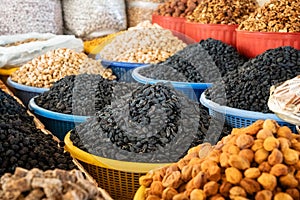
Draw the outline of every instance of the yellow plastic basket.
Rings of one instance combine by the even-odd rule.
[[[19,69],[19,67],[17,66],[9,66],[9,69],[8,67],[0,68],[0,78],[3,82],[4,83],[6,84],[7,78],[13,73]]]
[[[145,200],[145,189],[147,189],[143,186],[140,186],[138,190],[137,190],[135,195],[133,199],[134,200]]]
[[[139,183],[139,178],[146,173],[152,169],[158,168],[169,164],[171,163],[146,163],[130,162],[114,160],[101,157],[90,154],[74,146],[70,138],[70,131],[65,137],[64,141],[65,143],[65,149],[71,154],[73,158],[76,158],[89,174],[94,178],[101,188],[105,189],[114,199],[119,200],[129,200],[134,198],[136,192],[140,186]]]

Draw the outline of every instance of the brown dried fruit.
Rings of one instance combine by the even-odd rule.
[[[246,191],[241,187],[239,186],[235,186],[231,188],[229,192],[230,195],[229,195],[231,199],[235,199],[234,198],[239,196],[244,197],[245,197],[247,196]]]
[[[288,139],[281,137],[278,138],[278,139],[280,143],[280,147],[281,151],[282,151],[291,147],[291,143]]]
[[[262,172],[270,172],[271,168],[271,165],[267,162],[262,162],[258,167],[258,169]]]
[[[256,137],[258,139],[260,139],[264,140],[268,137],[272,137],[270,136],[274,137],[274,136],[271,130],[265,129],[260,130],[257,134]]]
[[[288,188],[294,188],[298,186],[298,182],[292,174],[288,174],[284,176],[282,176],[279,178],[279,182],[284,186]]]
[[[257,192],[260,191],[261,188],[260,187],[259,183],[252,179],[248,178],[244,178],[240,183],[240,184],[245,190],[248,194],[252,195]]]
[[[237,168],[231,167],[226,169],[225,170],[226,180],[230,183],[234,184],[238,184],[241,180],[242,178],[242,174]]]
[[[173,188],[169,187],[165,189],[164,190],[162,194],[162,199],[167,200],[172,200],[173,196],[174,196],[179,193]]]
[[[172,200],[189,200],[188,196],[187,196],[183,193],[179,193],[181,194],[176,194],[175,197],[174,195]]]
[[[269,156],[269,152],[263,148],[261,149],[260,149],[255,152],[255,157],[254,155],[255,162],[259,164],[267,160],[268,156]]]
[[[212,166],[217,165],[217,163],[215,161],[209,160],[208,159],[204,161],[201,163],[201,168],[199,168],[203,171],[208,171],[208,169]]]
[[[234,145],[230,145],[227,151],[228,153],[232,155],[236,155],[240,152],[240,148],[238,146]]]
[[[230,155],[229,162],[230,166],[234,167],[238,169],[244,170],[250,168],[250,162],[246,159],[243,158],[243,157],[236,155],[232,155],[231,157]]]
[[[183,181],[186,182],[192,179],[192,171],[193,167],[192,165],[188,165],[183,167],[181,173],[182,173],[182,177],[181,175]]]
[[[279,126],[275,120],[267,119],[266,119],[263,124],[263,129],[267,129],[271,131],[272,133],[276,133],[279,127]]]
[[[229,196],[229,190],[231,189],[232,185],[231,183],[224,181],[226,182],[224,182],[221,184],[219,192],[224,196],[227,197]]]
[[[146,187],[149,187],[153,181],[153,175],[150,175],[149,173],[145,175],[140,177],[139,180],[139,184]]]
[[[221,169],[218,165],[215,165],[211,166],[208,170],[208,178],[210,181],[214,181],[218,182],[221,178]]]
[[[198,165],[194,165],[192,169],[192,177],[198,176],[197,175],[201,170],[201,166],[197,164]]]
[[[213,161],[217,163],[219,163],[220,159],[220,151],[218,150],[213,150],[213,151],[209,153],[208,158],[208,159]]]
[[[250,148],[255,152],[258,150],[263,148],[263,144],[264,140],[260,139],[256,139],[254,142],[253,146]]]
[[[241,132],[245,134],[253,135],[257,134],[258,131],[263,128],[263,126],[264,120],[258,120],[252,124],[251,125],[241,129]]]
[[[288,167],[286,165],[282,164],[278,164],[274,165],[271,169],[270,174],[277,176],[277,177],[287,175],[288,173]]]
[[[294,188],[290,189],[287,189],[286,192],[288,194],[294,199],[299,200],[300,198],[300,194],[298,189]]]
[[[249,178],[254,179],[258,178],[261,174],[260,170],[257,168],[250,168],[246,170],[245,170],[244,174],[246,178]]]
[[[223,153],[225,152],[221,153],[220,158],[220,163],[221,167],[229,167],[229,160],[230,154],[228,153]]]
[[[225,199],[222,195],[218,194],[215,195],[210,197],[209,199],[212,200],[225,200]]]
[[[293,200],[293,199],[290,195],[286,193],[281,192],[276,194],[275,193],[274,200]]]
[[[264,141],[263,145],[264,149],[268,151],[272,151],[276,148],[279,148],[280,142],[274,137],[267,137]]]
[[[159,181],[156,181],[152,182],[152,183],[150,187],[150,193],[151,195],[155,195],[161,197],[162,195],[162,191],[163,193],[164,188],[161,182]]]
[[[277,184],[277,180],[275,176],[267,173],[262,173],[262,174],[257,180],[264,188],[264,189],[272,191],[274,190]]]
[[[165,174],[167,175],[163,178],[162,183],[164,187],[169,187],[178,188],[182,182],[181,177],[181,173],[179,171],[175,171],[175,172],[167,174]]]
[[[160,200],[160,198],[154,195],[151,195],[147,197],[146,200]]]
[[[209,181],[211,182],[206,183],[203,188],[203,190],[205,194],[207,197],[217,194],[219,188],[219,184],[218,183],[214,181]]]
[[[194,189],[191,193],[190,196],[190,200],[205,200],[206,198],[206,196],[203,190],[198,189]]]
[[[261,190],[263,191],[259,191],[255,196],[255,200],[272,200],[272,195],[273,195],[271,191],[269,190]]]
[[[250,163],[253,161],[254,157],[254,152],[252,150],[248,149],[244,149],[239,152],[239,156],[243,157],[243,158],[248,160]]]
[[[283,154],[278,149],[274,149],[270,155],[269,154],[268,161],[270,165],[272,165],[279,164],[283,162]]]
[[[239,136],[238,137],[236,140],[236,145],[240,148],[238,149],[243,149],[250,148],[254,143],[254,138],[252,136],[244,134],[243,134]]]
[[[291,165],[296,164],[299,160],[299,152],[296,151],[292,149],[285,149],[284,151],[283,149],[283,153],[284,161],[285,163]]]
[[[207,177],[206,173],[202,172],[200,172],[192,179],[193,181],[193,183],[196,188],[200,188],[204,186],[205,183],[206,185],[207,181]]]
[[[292,138],[292,132],[290,128],[286,126],[282,126],[281,128],[280,126],[277,132],[277,136],[279,137],[283,137],[289,139],[287,140],[291,140]]]

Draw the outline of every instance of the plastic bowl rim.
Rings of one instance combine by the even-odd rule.
[[[147,83],[154,84],[159,82],[170,83],[175,87],[178,88],[184,88],[201,89],[205,89],[212,86],[212,83],[202,83],[184,82],[180,82],[165,80],[158,80],[150,78],[148,78],[139,74],[139,70],[141,70],[147,67],[149,67],[152,65],[147,65],[145,66],[144,66],[134,69],[132,73],[132,77],[138,82],[145,84]]]
[[[46,91],[49,91],[49,88],[41,88],[29,86],[20,84],[11,80],[11,77],[8,77],[7,82],[8,85],[16,89],[29,92],[42,93]]]
[[[37,97],[34,97],[30,99],[28,106],[28,108],[34,112],[34,114],[36,114],[46,118],[68,122],[83,122],[87,120],[90,116],[86,116],[72,115],[60,113],[48,110],[43,108],[39,106],[35,103],[35,98]]]
[[[125,172],[136,173],[146,173],[151,170],[160,167],[167,165],[169,165],[172,163],[148,163],[138,162],[120,161],[112,159],[102,157],[94,155],[84,151],[77,147],[73,145],[73,143],[70,138],[71,131],[69,131],[64,138],[65,146],[70,153],[71,155],[75,155],[75,158],[80,160],[89,164],[116,170]],[[110,164],[105,164],[108,163]]]
[[[226,106],[219,105],[219,104],[212,101],[206,98],[205,92],[203,92],[200,97],[200,103],[206,107],[222,114],[228,115],[237,116],[245,118],[256,119],[271,119],[275,120],[279,122],[283,122],[281,119],[276,116],[276,114],[268,113],[264,113],[253,111],[239,109]]]

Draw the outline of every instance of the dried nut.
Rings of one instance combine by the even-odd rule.
[[[271,151],[276,148],[279,148],[280,142],[274,137],[269,137],[265,139],[263,145],[264,149],[268,151]]]
[[[164,190],[162,194],[162,199],[167,200],[172,200],[173,197],[177,194],[179,193],[173,188],[169,187],[165,189]]]
[[[230,146],[227,151],[229,154],[235,155],[239,153],[240,149],[238,146],[234,145],[230,145]]]
[[[291,165],[296,164],[299,160],[299,153],[296,151],[292,149],[285,149],[284,151],[283,149],[283,153],[284,161],[285,163]]]
[[[214,181],[218,182],[221,178],[221,169],[218,165],[215,165],[211,166],[208,170],[208,178],[210,181]]]
[[[264,120],[258,120],[252,124],[251,125],[241,129],[241,132],[245,134],[253,135],[257,134],[258,131],[263,128]]]
[[[177,162],[178,163],[178,167],[181,171],[183,168],[183,167],[187,166],[189,162],[189,160],[182,159]]]
[[[279,137],[283,137],[288,139],[289,140],[293,139],[292,138],[292,134],[293,135],[291,130],[290,128],[286,126],[282,126],[281,128],[280,126],[277,132],[277,136]]]
[[[150,195],[145,199],[148,200],[160,200],[160,198],[154,195]]]
[[[263,148],[263,146],[264,140],[260,139],[256,139],[258,140],[255,140],[253,146],[250,148],[255,152],[258,150]]]
[[[230,166],[234,167],[238,169],[244,170],[250,168],[250,162],[246,159],[243,158],[243,157],[236,155],[232,155],[231,157],[230,155],[229,162]]]
[[[263,148],[261,149],[260,149],[255,152],[255,157],[254,155],[255,162],[259,164],[267,160],[268,156],[269,156],[269,152]]]
[[[243,134],[239,136],[238,137],[236,140],[236,144],[240,149],[244,149],[249,148],[254,144],[254,138],[252,136],[244,134]]]
[[[193,167],[192,165],[188,165],[183,167],[181,173],[182,173],[182,177],[181,175],[183,181],[186,182],[191,179],[192,179],[192,171]]]
[[[274,149],[270,155],[269,154],[268,161],[270,165],[272,165],[279,164],[283,162],[283,154],[278,149]]]
[[[298,189],[294,188],[290,189],[287,189],[286,192],[288,194],[294,199],[300,199],[300,193]]]
[[[198,189],[194,189],[191,193],[190,196],[190,200],[205,200],[206,198],[206,196],[203,190]]]
[[[164,188],[161,182],[159,181],[156,181],[152,182],[152,183],[150,187],[150,194],[155,195],[161,197],[162,195],[162,191],[163,193]]]
[[[201,166],[199,170],[200,172],[200,170],[204,171],[208,171],[208,169],[212,166],[217,165],[217,163],[215,161],[209,160],[208,159],[204,161],[201,163]]]
[[[229,195],[229,190],[231,189],[232,185],[231,183],[225,181],[225,182],[222,183],[219,190],[222,195],[226,197],[230,196]]]
[[[270,172],[272,166],[267,162],[262,162],[258,167],[258,169],[262,172]]]
[[[240,151],[238,155],[245,159],[246,159],[251,163],[253,161],[254,157],[254,152],[252,150],[248,149],[244,149]]]
[[[290,195],[286,193],[281,192],[276,194],[275,193],[274,200],[293,200],[293,199]]]
[[[288,174],[284,176],[281,176],[279,179],[279,180],[282,185],[288,188],[294,188],[298,186],[298,182],[292,174]]]
[[[206,173],[205,173],[201,171],[196,175],[198,176],[196,176],[192,179],[193,183],[193,184],[196,188],[200,188],[204,186],[207,182],[207,177]]]
[[[179,171],[175,171],[175,172],[170,173],[165,176],[162,181],[163,186],[165,187],[169,187],[178,188],[182,182],[181,177],[181,173]]]
[[[211,182],[206,183],[203,188],[203,190],[205,194],[207,197],[217,194],[219,187],[218,183],[214,181],[209,181]]]
[[[282,164],[278,164],[274,165],[271,169],[270,174],[277,176],[275,177],[283,176],[288,174],[288,167],[286,165]]]
[[[264,189],[272,191],[274,190],[277,184],[277,181],[275,176],[267,173],[262,173],[262,174],[257,180],[264,188]]]
[[[228,167],[229,165],[229,160],[230,154],[228,153],[223,153],[225,152],[221,153],[220,158],[220,163],[221,167]]]
[[[278,139],[280,143],[280,147],[281,151],[282,151],[291,147],[291,143],[290,140],[287,139],[282,137],[279,137]]]
[[[274,137],[273,133],[271,133],[273,132],[267,129],[263,129],[259,131],[256,136],[257,139],[261,139],[264,140],[268,137]]]
[[[248,178],[244,178],[240,183],[241,186],[245,189],[248,194],[253,195],[255,193],[256,193],[261,190],[259,183],[252,179]]]
[[[266,119],[263,124],[263,129],[267,129],[271,131],[272,133],[276,133],[279,127],[279,126],[276,122],[275,120],[267,119]]]
[[[198,175],[201,170],[201,166],[199,165],[194,165],[192,169],[192,177],[198,176],[197,175],[197,173]]]
[[[172,200],[189,200],[188,196],[187,196],[183,193],[179,193],[181,194],[176,194],[175,197],[174,195]]]
[[[149,187],[153,181],[152,177],[154,176],[150,176],[149,173],[148,174],[140,177],[139,180],[139,184],[146,187]]]
[[[246,178],[249,178],[254,179],[258,178],[261,174],[260,170],[257,168],[250,168],[246,170],[245,170],[244,174]]]
[[[237,196],[245,197],[247,196],[246,192],[242,187],[238,186],[235,186],[231,188],[229,192],[231,200],[232,199],[234,199],[234,197],[239,197]]]
[[[255,200],[272,200],[272,196],[273,196],[272,192],[269,190],[261,190],[263,191],[259,191],[255,196]]]
[[[231,167],[229,169],[228,167],[225,171],[226,179],[229,183],[235,184],[237,184],[241,181],[242,177],[242,174],[237,168]]]
[[[208,159],[213,161],[217,163],[219,163],[220,159],[220,151],[216,150],[213,150],[213,151],[209,153],[208,158]]]

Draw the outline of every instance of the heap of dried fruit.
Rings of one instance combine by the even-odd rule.
[[[251,199],[259,200],[264,199],[287,199],[299,199],[300,163],[299,157],[300,149],[300,135],[292,133],[288,127],[281,127],[273,120],[259,120],[249,126],[239,129],[233,129],[231,135],[224,137],[214,148],[209,144],[202,144],[189,150],[188,154],[178,162],[169,166],[149,172],[140,178],[140,184],[146,187],[145,194],[147,200],[164,199],[169,200],[190,199],[192,200],[213,199],[223,200],[228,199],[242,200]]]

